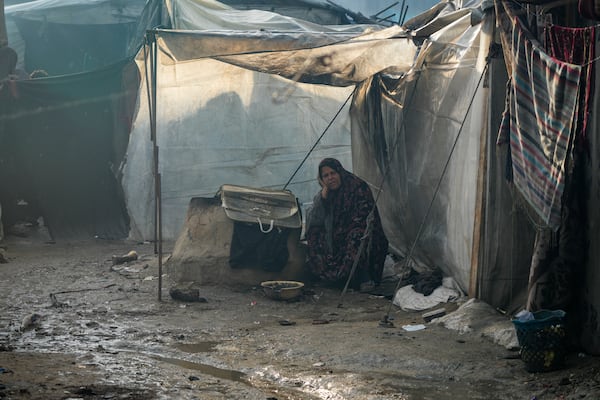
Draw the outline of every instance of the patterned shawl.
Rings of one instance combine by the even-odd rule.
[[[368,270],[374,281],[379,282],[387,250],[388,242],[382,228],[379,214],[371,191],[367,183],[343,168],[338,160],[331,158],[325,158],[319,165],[319,178],[323,167],[328,166],[337,172],[341,179],[341,186],[336,190],[329,191],[327,199],[323,201],[318,193],[316,200],[322,203],[325,214],[320,223],[309,225],[307,235],[307,239],[309,246],[309,258],[314,272],[325,279],[334,281],[345,278],[349,273],[359,250],[361,240],[366,232],[367,218],[373,210],[373,220],[367,245],[361,257],[364,261],[359,264],[359,269]],[[323,253],[328,253],[325,258]]]

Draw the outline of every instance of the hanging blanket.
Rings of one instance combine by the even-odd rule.
[[[512,176],[515,186],[544,223],[555,230],[559,229],[561,218],[561,199],[564,188],[566,175],[566,167],[573,140],[573,127],[577,125],[579,85],[581,76],[581,67],[556,60],[543,52],[538,43],[533,41],[518,19],[505,7],[504,12],[498,13],[501,23],[505,52],[510,52],[507,58],[511,59],[509,74],[511,81],[508,91],[507,105],[502,118],[498,140],[498,144],[509,143],[510,156],[512,160]]]
[[[582,148],[587,146],[587,126],[589,118],[589,112],[591,100],[591,92],[593,77],[593,62],[595,55],[596,29],[594,26],[579,28],[566,27],[551,25],[545,31],[546,41],[549,55],[565,62],[580,65],[582,66],[582,73],[580,85],[581,89],[579,98],[578,123],[575,140]]]

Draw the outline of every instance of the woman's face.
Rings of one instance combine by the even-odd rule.
[[[340,174],[333,169],[327,166],[323,166],[321,169],[321,179],[324,185],[330,190],[337,190],[341,185],[341,178]]]

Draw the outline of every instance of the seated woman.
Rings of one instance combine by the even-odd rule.
[[[345,285],[349,277],[356,258],[360,257],[349,287],[365,290],[380,283],[384,264],[388,249],[388,241],[382,229],[380,218],[372,193],[366,182],[344,169],[338,159],[326,158],[319,163],[318,178],[321,189],[314,198],[313,207],[308,217],[306,232],[308,251],[307,265],[311,273],[317,278],[340,287]],[[362,238],[366,241],[359,255]],[[367,219],[372,212],[371,222],[367,225]]]

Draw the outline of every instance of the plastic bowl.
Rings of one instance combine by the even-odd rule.
[[[304,283],[296,281],[265,281],[260,284],[263,290],[267,297],[277,300],[289,300],[294,299],[298,297],[302,294],[302,290],[304,286]]]

